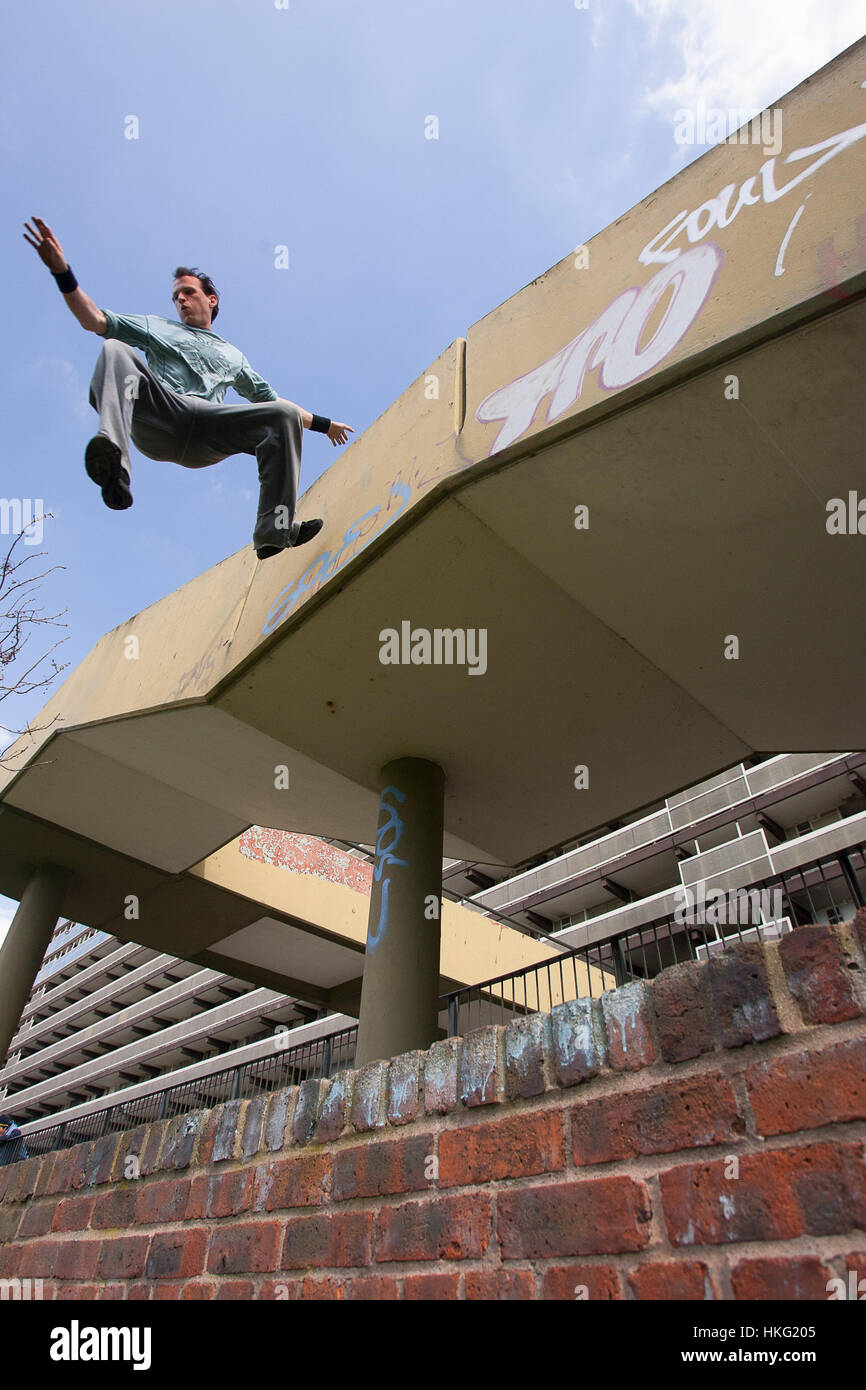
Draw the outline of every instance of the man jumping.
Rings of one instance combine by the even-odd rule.
[[[300,472],[303,428],[327,434],[335,447],[346,443],[352,427],[313,414],[278,396],[271,386],[253,371],[242,353],[210,329],[219,311],[219,296],[209,276],[194,268],[180,266],[175,270],[172,298],[180,320],[151,315],[121,315],[100,309],[78,285],[56,237],[42,220],[34,216],[23,234],[55,278],[69,308],[83,328],[106,339],[90,384],[89,401],[100,416],[98,433],[86,444],[85,467],[109,508],[123,510],[131,506],[129,440],[147,457],[193,468],[210,466],[238,452],[256,455],[261,493],[252,543],[260,560],[309,541],[322,529],[322,519],[294,521]],[[222,404],[228,385],[252,405]],[[132,348],[144,349],[146,363]]]

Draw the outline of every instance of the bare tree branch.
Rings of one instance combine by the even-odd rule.
[[[51,685],[69,663],[59,664],[53,654],[69,637],[60,638],[43,654],[32,659],[29,652],[23,656],[35,629],[43,626],[66,627],[60,620],[68,610],[48,616],[36,601],[36,587],[48,574],[66,567],[54,565],[37,573],[25,572],[25,568],[47,552],[36,552],[23,556],[15,551],[29,529],[53,514],[36,517],[16,534],[0,564],[0,702],[11,696],[24,696]],[[57,722],[58,715],[48,723],[39,725],[28,722],[22,730],[0,724],[0,731],[18,737],[34,737]],[[0,767],[12,766],[12,762],[0,751]],[[22,657],[26,664],[21,668]]]

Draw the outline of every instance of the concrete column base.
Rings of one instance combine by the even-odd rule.
[[[381,771],[382,785],[364,973],[362,985],[356,1065],[429,1047],[438,1035],[438,1017],[444,805],[444,773],[440,766],[426,760],[406,757],[391,762]]]

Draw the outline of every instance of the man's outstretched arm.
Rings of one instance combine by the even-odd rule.
[[[24,239],[36,249],[41,259],[53,275],[69,269],[63,250],[53,233],[43,220],[34,216],[32,220],[33,224],[25,223]],[[102,335],[107,325],[106,315],[79,286],[63,296],[70,310],[84,329]]]
[[[327,431],[327,436],[335,446],[345,444],[348,440],[348,434],[354,432],[353,428],[344,423],[332,421]],[[279,401],[292,405],[300,412],[304,429],[310,429],[313,422],[313,415],[308,411],[294,403],[278,397]]]

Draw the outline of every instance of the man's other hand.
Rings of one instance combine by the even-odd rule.
[[[353,428],[343,423],[333,421],[330,426],[327,432],[328,437],[335,446],[345,444],[348,440],[348,433],[355,432]]]
[[[36,249],[41,259],[52,274],[60,273],[66,269],[67,263],[62,248],[51,230],[43,220],[32,216],[33,228],[29,223],[25,222],[26,231],[23,235],[25,240]]]

